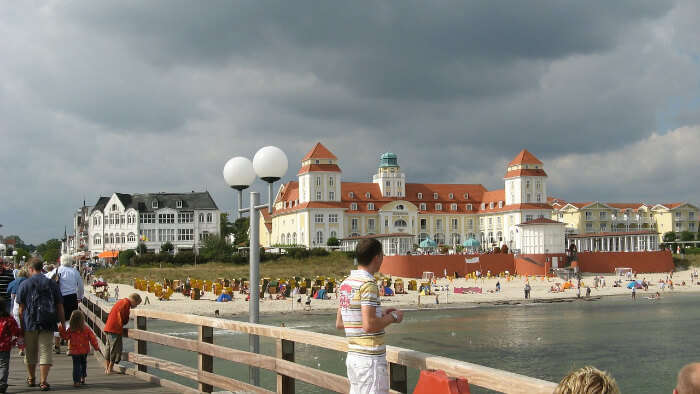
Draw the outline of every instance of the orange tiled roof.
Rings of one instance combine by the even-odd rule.
[[[526,225],[545,224],[564,224],[564,223],[546,218],[539,218],[521,223],[520,225]]]
[[[483,194],[488,191],[483,185],[477,184],[436,184],[406,183],[406,195],[405,199],[412,202],[416,201],[427,202],[431,201],[438,202],[480,202]],[[417,198],[418,193],[423,193],[423,201]],[[433,194],[438,192],[438,200],[433,200]],[[448,198],[451,192],[453,195],[453,199]],[[468,193],[468,199],[464,198],[465,193]]]
[[[681,206],[685,204],[684,202],[675,202],[677,203],[661,204],[662,205],[670,209],[673,209]]]
[[[604,203],[609,206],[620,210],[631,209],[638,209],[646,205],[642,203]]]
[[[272,221],[271,216],[268,211],[267,209],[262,209],[260,211],[264,219],[264,223],[266,228],[267,228],[268,232],[272,232]]]
[[[313,171],[330,172],[341,172],[340,167],[336,164],[312,164],[301,167],[297,175],[299,175]]]
[[[531,153],[524,148],[508,165],[508,167],[516,165],[525,164],[544,164]]]
[[[547,177],[546,172],[542,169],[520,169],[514,170],[509,171],[505,174],[504,179],[521,176],[540,176]]]
[[[302,161],[313,159],[332,159],[337,160],[337,157],[331,152],[325,146],[318,141],[314,146],[304,157]]]

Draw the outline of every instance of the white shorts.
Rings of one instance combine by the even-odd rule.
[[[365,356],[354,353],[348,353],[346,361],[347,375],[350,382],[350,394],[383,394],[389,392],[389,381],[388,364],[384,355],[378,357],[374,356]]]

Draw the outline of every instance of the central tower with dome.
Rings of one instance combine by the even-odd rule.
[[[398,162],[397,155],[391,152],[386,152],[380,156],[380,163],[377,174],[373,175],[373,183],[378,184],[383,197],[395,197],[402,198],[406,196],[405,185],[405,174],[401,172]]]

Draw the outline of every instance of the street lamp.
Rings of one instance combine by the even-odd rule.
[[[18,263],[18,252],[17,250],[13,250],[13,254],[12,252],[13,258],[15,265]]]
[[[271,215],[273,204],[272,195],[273,183],[283,177],[288,168],[288,160],[286,154],[279,148],[272,146],[267,146],[262,148],[256,153],[252,162],[244,157],[235,157],[229,160],[224,167],[223,172],[224,179],[231,188],[238,190],[238,205],[237,218],[240,218],[242,213],[249,212],[249,236],[250,240],[249,255],[249,323],[259,323],[259,215],[259,210],[267,208]],[[260,205],[260,194],[256,192],[250,192],[250,208],[242,208],[242,191],[248,188],[255,180],[257,176],[268,183],[268,204]],[[260,349],[259,337],[255,335],[249,335],[249,348],[252,353],[259,353]],[[259,368],[251,366],[249,370],[250,383],[256,386],[260,384]]]

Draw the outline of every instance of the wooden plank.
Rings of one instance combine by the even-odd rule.
[[[408,393],[407,370],[407,366],[394,363],[389,363],[390,385],[390,389],[395,390],[401,393]]]
[[[519,394],[534,393],[551,394],[558,385],[554,383],[514,373],[456,360],[402,348],[387,346],[387,361],[417,369],[436,369],[445,371],[451,377],[466,377],[470,384],[501,392]]]
[[[316,386],[340,393],[345,393],[349,392],[350,386],[348,379],[346,377],[305,366],[285,360],[277,359],[276,372]]]
[[[147,355],[147,341],[137,340],[135,342],[135,353],[142,355]],[[138,316],[136,322],[136,328],[141,331],[147,331],[147,317]],[[147,366],[138,364],[137,368],[139,372],[147,372]]]
[[[199,375],[198,379],[214,386],[217,387],[235,392],[241,391],[245,393],[275,394],[273,392],[257,386],[252,385],[230,378],[202,371]]]
[[[213,373],[213,357],[209,355],[199,352],[198,357],[198,369],[200,372],[204,372]],[[213,344],[213,328],[205,326],[200,326],[198,332],[198,339],[200,343],[204,343]],[[199,390],[206,393],[210,393],[213,391],[213,387],[211,385],[200,382],[199,385]]]
[[[81,311],[85,314],[87,319],[93,322],[93,323],[101,332],[104,328],[104,324],[87,306],[83,304],[79,304],[79,307]]]
[[[295,357],[294,350],[294,342],[281,339],[277,339],[276,342],[276,358],[284,360],[294,362]],[[291,394],[295,393],[295,382],[294,378],[277,373],[277,394]]]

